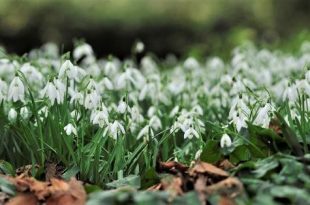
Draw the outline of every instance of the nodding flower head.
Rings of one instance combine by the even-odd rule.
[[[17,76],[15,76],[12,81],[9,87],[8,94],[8,100],[14,102],[21,101],[23,102],[25,98],[25,88],[23,83],[19,77]]]
[[[221,138],[220,143],[221,148],[227,148],[231,147],[232,143],[231,138],[228,136],[230,135],[224,134],[223,135]]]

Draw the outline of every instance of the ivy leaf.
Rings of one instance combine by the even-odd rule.
[[[209,140],[206,144],[205,148],[204,148],[202,153],[201,154],[201,160],[206,162],[213,163],[214,163],[220,160],[221,158],[221,154],[219,144],[217,141],[213,140]]]

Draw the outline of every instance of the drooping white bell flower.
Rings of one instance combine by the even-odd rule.
[[[291,84],[293,85],[288,85],[284,91],[282,98],[285,102],[285,100],[290,100],[288,101],[294,103],[297,99],[298,98],[298,94],[297,89],[295,84]]]
[[[240,115],[236,110],[232,115],[233,115],[231,123],[232,121],[233,123],[236,127],[236,128],[239,133],[242,128],[247,128],[247,126],[246,119],[244,115]]]
[[[150,126],[156,131],[160,130],[162,128],[162,124],[160,118],[158,116],[154,115],[155,116],[152,116],[149,122]]]
[[[221,138],[220,143],[221,148],[227,148],[231,147],[232,143],[231,138],[230,139],[229,135],[225,134],[223,134]]]
[[[21,119],[27,120],[31,115],[31,113],[29,109],[25,106],[23,107],[22,107],[20,111],[20,116],[23,118]]]
[[[100,102],[100,97],[96,91],[94,90],[92,91],[88,91],[88,93],[86,95],[84,105],[85,108],[90,110],[94,109],[98,107]]]
[[[75,134],[73,135],[77,136],[77,131],[75,127],[70,123],[68,124],[64,127],[64,130],[68,136],[72,134]]]
[[[98,111],[97,111],[95,115],[94,116],[92,123],[94,124],[98,124],[99,126],[99,127],[103,128],[106,124],[107,126],[109,122],[108,119],[108,114],[107,110],[103,109]]]
[[[191,57],[187,58],[184,62],[184,68],[189,69],[187,70],[191,70],[199,68],[199,66],[200,66],[198,62],[195,58]]]
[[[148,141],[149,139],[154,137],[154,133],[152,129],[149,124],[147,125],[141,129],[137,136],[137,138],[138,140],[142,138],[143,137]]]
[[[66,60],[62,65],[60,68],[58,76],[58,78],[63,79],[68,77],[69,79],[73,80],[77,79],[78,75],[78,72],[76,67],[72,64],[70,60]]]
[[[8,113],[8,120],[12,123],[14,123],[16,120],[18,114],[14,108],[11,108]]]
[[[269,115],[270,112],[272,108],[270,104],[271,103],[266,103],[263,107],[259,109],[258,113],[253,123],[253,124],[264,127],[265,128],[267,128],[269,125],[271,119]]]
[[[25,95],[25,88],[23,83],[19,77],[17,76],[15,76],[11,83],[9,87],[8,94],[8,100],[11,101],[15,102],[20,101],[24,101]]]
[[[190,127],[185,131],[184,135],[184,139],[188,138],[191,139],[194,137],[199,138],[199,134],[198,133],[192,126],[191,124]]]
[[[79,59],[84,56],[91,56],[93,55],[93,51],[92,47],[88,44],[84,43],[85,44],[80,45],[74,49],[73,54],[74,59]]]
[[[122,134],[124,135],[125,134],[125,130],[123,126],[119,121],[115,120],[112,124],[111,122],[109,126],[110,133],[112,136],[112,138],[116,140],[119,135]]]
[[[47,97],[50,101],[53,106],[57,97],[57,90],[55,85],[50,81],[46,84],[46,85],[44,89],[42,90],[41,94],[43,97]]]
[[[6,100],[7,96],[8,88],[8,86],[6,82],[0,79],[0,103],[5,100]]]
[[[126,112],[128,106],[125,100],[125,97],[123,97],[120,101],[117,107],[117,112],[123,114]]]

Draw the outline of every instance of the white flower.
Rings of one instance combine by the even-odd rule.
[[[68,136],[72,134],[72,133],[77,136],[77,131],[75,127],[70,123],[64,127],[64,130]]]
[[[268,103],[267,103],[263,106],[265,107],[260,108],[256,117],[253,123],[253,124],[261,126],[265,128],[267,128],[269,125],[271,118],[270,120],[269,112],[270,112],[272,108],[270,104]]]
[[[59,73],[58,77],[62,79],[63,78],[69,77],[67,78],[71,79],[77,79],[78,75],[78,72],[76,67],[72,64],[70,60],[66,60],[62,65],[59,71]]]
[[[85,108],[91,110],[97,108],[100,102],[100,97],[95,90],[91,91],[87,91],[89,92],[86,94],[84,105]]]
[[[99,127],[103,128],[104,125],[108,125],[109,121],[108,123],[108,113],[106,109],[102,109],[102,110],[96,112],[96,114],[95,114],[92,122],[94,123],[92,124],[98,124],[99,126]]]
[[[122,133],[123,134],[125,134],[125,130],[122,124],[116,120],[112,123],[110,123],[109,127],[110,133],[115,140],[116,140],[118,136]]]
[[[14,123],[16,121],[17,115],[18,114],[14,108],[11,108],[9,111],[8,116],[8,120],[12,123]]]
[[[243,128],[247,128],[246,118],[243,116],[238,114],[240,113],[236,112],[238,111],[234,112],[232,119],[232,121],[235,125],[238,132]]]
[[[74,59],[79,59],[85,55],[86,56],[91,56],[93,55],[93,51],[92,47],[88,44],[84,43],[85,44],[80,45],[74,49],[73,54]]]
[[[228,136],[230,135],[224,134],[223,135],[221,138],[220,143],[221,148],[223,148],[227,147],[227,148],[231,146],[232,144],[231,138]]]
[[[20,100],[20,101],[24,101],[25,93],[25,88],[21,80],[18,76],[15,76],[11,83],[9,87],[8,94],[8,100],[11,101],[16,102]]]
[[[288,99],[290,102],[294,102],[296,101],[298,97],[298,93],[296,87],[296,85],[294,84],[292,85],[289,86],[289,84],[284,91],[283,95],[283,99],[284,101]]]
[[[0,103],[5,100],[6,100],[8,90],[8,86],[6,82],[1,80],[0,78]]]
[[[169,115],[169,117],[175,117],[176,115],[179,111],[180,107],[178,105],[174,107],[171,111]]]
[[[135,51],[136,53],[140,53],[143,52],[145,46],[144,46],[143,42],[140,41],[136,43],[135,47]]]
[[[190,57],[186,59],[184,63],[184,67],[189,70],[191,70],[199,68],[199,64],[197,60],[195,58],[191,57]]]
[[[154,137],[154,133],[151,127],[149,126],[151,125],[147,125],[143,128],[142,128],[138,134],[137,138],[138,140],[142,138],[143,137],[145,137],[146,140],[148,140],[153,137]]]
[[[20,115],[22,118],[22,119],[26,120],[27,119],[31,116],[31,112],[29,110],[25,105],[24,107],[22,107],[20,111]]]
[[[157,131],[162,128],[162,124],[160,118],[158,116],[154,115],[155,116],[152,116],[149,123],[152,128],[156,131]]]
[[[123,97],[121,101],[119,103],[117,108],[117,112],[123,114],[126,112],[128,106],[126,102],[125,103],[125,98]]]
[[[42,89],[41,95],[45,96],[43,97],[48,97],[48,98],[53,106],[57,97],[57,91],[56,87],[53,83],[49,81],[43,90]]]
[[[191,139],[195,136],[197,138],[199,138],[199,135],[197,131],[191,126],[189,126],[191,127],[187,129],[184,134],[184,139],[188,138]]]

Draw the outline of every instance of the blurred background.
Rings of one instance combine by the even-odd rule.
[[[33,48],[38,47],[47,42],[55,42],[65,51],[72,49],[75,39],[83,39],[92,46],[98,56],[105,56],[111,54],[123,58],[130,55],[132,45],[135,41],[140,40],[145,43],[146,50],[154,53],[160,57],[165,57],[168,53],[173,53],[180,57],[191,55],[199,56],[218,55],[225,58],[229,56],[233,47],[245,41],[252,41],[259,46],[275,47],[283,49],[297,49],[303,40],[310,40],[310,0],[168,0],[53,0],[0,0],[0,44],[10,53],[24,54]]]

